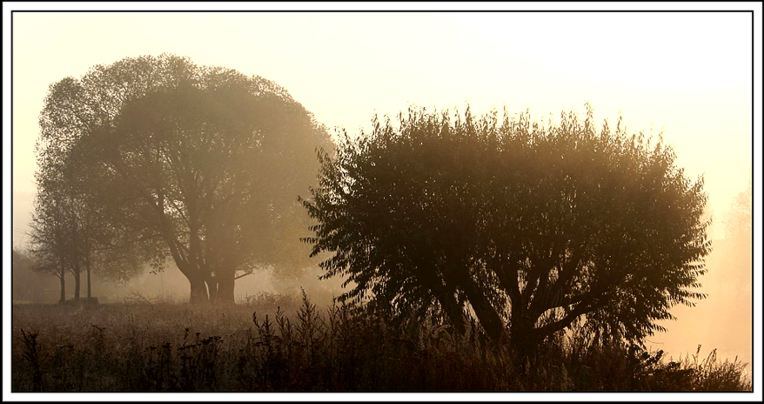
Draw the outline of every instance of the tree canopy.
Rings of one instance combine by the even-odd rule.
[[[293,265],[301,254],[294,223],[306,223],[307,217],[297,203],[297,195],[314,181],[318,165],[315,156],[315,148],[329,146],[329,138],[308,112],[281,87],[260,77],[248,77],[230,69],[198,66],[183,58],[165,55],[159,57],[128,58],[108,66],[97,66],[80,79],[66,79],[53,86],[41,119],[44,130],[42,156],[47,156],[48,163],[74,173],[83,195],[94,202],[99,212],[98,223],[119,230],[120,240],[139,246],[143,256],[158,264],[169,256],[190,280],[193,302],[216,297],[232,302],[234,279],[260,265],[288,262]]]
[[[369,301],[372,306],[399,314],[444,315],[457,329],[463,329],[466,317],[475,316],[489,337],[509,339],[522,350],[578,321],[604,335],[638,341],[660,328],[654,321],[670,317],[669,308],[678,303],[690,304],[704,295],[696,291],[710,245],[706,237],[707,222],[702,218],[705,202],[701,179],[691,181],[675,163],[675,153],[660,141],[652,144],[643,135],[629,135],[619,126],[614,132],[606,124],[596,132],[590,110],[582,123],[574,113],[563,114],[558,125],[532,123],[527,113],[515,118],[494,113],[485,116],[438,114],[412,109],[395,124],[374,118],[372,131],[353,140],[346,136],[334,157],[322,154],[320,180],[304,204],[314,221],[313,254],[330,254],[321,264],[326,277],[343,276],[352,287],[341,299]]]

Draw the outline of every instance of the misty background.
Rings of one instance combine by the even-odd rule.
[[[95,64],[108,64],[125,57],[168,52],[188,57],[200,64],[224,66],[275,80],[331,130],[343,127],[352,135],[367,127],[373,114],[394,114],[410,105],[442,109],[470,106],[478,113],[506,106],[512,114],[527,110],[538,120],[555,119],[561,110],[583,111],[585,101],[592,104],[598,124],[607,118],[612,125],[622,113],[628,130],[662,137],[677,152],[677,162],[691,177],[704,176],[713,251],[707,259],[708,272],[701,280],[708,297],[693,308],[679,306],[674,313],[679,319],[662,323],[669,331],[647,339],[653,345],[675,356],[694,351],[699,343],[706,349],[719,348],[719,356],[751,360],[751,85],[751,27],[747,14],[664,13],[609,14],[503,13],[438,14],[226,13],[205,14],[163,13],[69,13],[65,14],[25,13],[14,15],[13,57],[13,247],[26,249],[35,189],[34,145],[39,133],[38,118],[49,85],[67,76],[79,77]],[[125,284],[108,283],[94,276],[94,294],[103,302],[137,299],[184,301],[189,283],[172,264],[160,273],[146,273]],[[319,270],[307,268],[295,275],[276,274],[266,268],[236,282],[236,299],[242,301],[262,293],[298,293],[303,286],[318,303],[328,301],[340,281],[318,281]],[[51,284],[49,302],[57,301],[56,278],[40,275],[37,285]]]

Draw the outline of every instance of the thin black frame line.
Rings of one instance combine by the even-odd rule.
[[[753,246],[754,236],[755,210],[754,173],[755,175],[753,149],[754,143],[755,121],[754,117],[755,109],[755,46],[755,23],[754,14],[752,10],[751,19],[751,113],[751,154],[752,158],[751,163],[751,212],[752,218],[751,225],[751,241]],[[751,365],[751,381],[752,393],[754,390],[754,372],[755,370],[753,365],[755,348],[754,341],[754,336],[755,332],[753,328],[754,320],[755,305],[753,301],[753,293],[752,294],[752,309],[751,318],[752,322]],[[752,250],[751,263],[751,269],[752,291],[753,292],[753,280],[755,275],[754,262],[754,254]],[[760,15],[760,29],[764,24],[764,15]],[[761,143],[762,155],[764,155],[764,142]],[[764,289],[764,276],[762,279],[762,289]],[[764,360],[764,352],[759,351],[760,354]],[[764,318],[764,313],[760,313],[763,320]],[[764,237],[760,242],[764,245]],[[764,185],[764,175],[761,180]],[[762,88],[761,81],[758,88]]]
[[[754,46],[755,40],[755,22],[753,10],[751,11],[751,104],[751,195],[751,243],[753,248],[755,215],[754,192],[754,112],[755,98],[754,92],[755,78],[754,70],[755,64],[755,50]],[[754,314],[755,309],[754,296],[754,252],[752,247],[751,260],[751,346],[751,362],[750,366],[751,376],[751,392],[754,392],[755,379],[754,376],[754,367],[753,363],[754,359],[754,325],[755,321]],[[764,290],[764,280],[762,280],[762,287]],[[764,145],[762,145],[762,150],[764,155]]]
[[[305,9],[289,10],[285,9],[267,10],[239,9],[220,9],[210,10],[206,9],[192,10],[148,9],[110,9],[70,10],[38,9],[20,10],[11,10],[11,13],[19,12],[30,13],[722,13],[755,12],[751,9],[741,9],[737,10],[723,9],[693,10],[671,9],[664,10],[656,9],[629,9],[619,10],[615,9],[597,10],[554,10],[532,9],[516,10],[496,9],[474,10],[453,10],[401,9],[367,10],[355,9],[333,10],[315,10]]]
[[[10,313],[11,317],[10,323],[11,329],[10,336],[11,340],[9,344],[10,348],[9,369],[11,373],[8,377],[12,377],[13,370],[12,349],[13,342],[12,338],[13,320],[13,232],[14,225],[13,220],[13,199],[14,188],[13,184],[14,174],[14,152],[13,154],[14,129],[13,110],[14,106],[13,87],[14,83],[13,76],[13,16],[13,11],[10,12],[10,33],[9,37],[10,43],[10,123],[10,144],[11,148],[10,153],[10,169],[11,173],[10,178],[11,193],[10,202],[10,212],[11,232],[10,236],[11,244],[11,264],[10,273],[11,283],[10,287],[11,291]],[[5,363],[3,354],[5,349],[0,349],[0,366]],[[0,276],[0,290],[2,290],[4,277]],[[13,393],[12,380],[9,384],[11,393]]]
[[[13,162],[14,158],[13,139],[13,49],[13,14],[17,12],[22,13],[38,13],[42,12],[57,13],[164,13],[197,13],[201,12],[214,13],[252,13],[263,12],[272,13],[276,12],[289,13],[305,12],[310,13],[412,13],[423,13],[427,12],[438,13],[519,13],[657,13],[735,13],[746,12],[751,14],[751,137],[752,144],[751,153],[751,187],[752,191],[751,200],[752,204],[751,217],[751,241],[753,245],[754,233],[753,226],[755,222],[755,193],[753,192],[755,171],[753,162],[754,158],[753,146],[754,136],[754,111],[755,103],[754,90],[755,76],[754,72],[755,64],[754,31],[755,25],[754,10],[750,9],[741,10],[10,10],[10,46],[11,50],[10,77],[10,99],[11,159],[11,193],[13,193]],[[728,392],[716,391],[703,393],[733,393],[754,394],[754,368],[753,363],[754,341],[754,332],[752,326],[751,341],[751,392]],[[751,302],[752,308],[751,320],[753,325],[754,320],[753,281],[751,286],[752,296]],[[753,280],[754,272],[754,255],[752,251],[751,260],[751,275]],[[11,215],[10,222],[13,229],[13,197],[10,201]],[[534,393],[568,394],[572,392],[536,392]],[[11,311],[13,308],[13,290],[11,286]],[[611,392],[592,391],[579,393],[613,393]],[[13,284],[13,265],[11,261],[11,284]],[[362,392],[366,394],[383,393],[392,392]],[[428,394],[434,392],[414,392],[412,393]],[[615,393],[647,393],[645,392],[624,392]],[[0,349],[0,362],[3,357],[3,353]],[[9,237],[13,243],[13,231]],[[286,393],[305,393],[303,392],[282,392]],[[11,315],[11,328],[14,319]],[[3,281],[0,276],[0,288]],[[97,392],[101,393],[117,393],[115,392]],[[761,285],[764,289],[764,278]],[[654,392],[658,393],[672,393],[670,392]],[[468,392],[472,394],[482,392]],[[764,144],[761,149],[764,153]],[[259,392],[250,392],[255,395]],[[23,394],[22,391],[15,394]],[[58,394],[54,392],[44,392],[49,393]]]

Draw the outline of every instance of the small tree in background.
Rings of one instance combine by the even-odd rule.
[[[35,263],[34,268],[38,271],[54,274],[60,280],[60,292],[59,303],[64,303],[66,299],[65,277],[67,272],[71,272],[75,280],[74,299],[79,301],[80,293],[80,276],[82,252],[81,245],[77,242],[81,233],[75,213],[75,208],[61,186],[63,181],[50,179],[45,188],[39,190],[35,200],[35,209],[31,226],[31,252]]]
[[[395,125],[374,119],[371,133],[340,143],[335,159],[323,154],[319,185],[304,204],[315,221],[312,254],[329,253],[330,257],[321,263],[326,277],[342,276],[355,287],[340,297],[345,300],[368,300],[371,306],[401,314],[412,313],[419,317],[435,314],[447,317],[456,329],[463,329],[466,317],[475,316],[489,337],[500,340],[508,337],[518,352],[529,353],[541,340],[578,322],[604,336],[639,341],[660,328],[654,321],[671,317],[669,307],[704,297],[696,291],[698,278],[704,271],[703,257],[710,251],[706,235],[707,223],[701,218],[705,204],[701,180],[690,181],[676,165],[674,151],[660,143],[651,146],[641,135],[627,135],[619,126],[613,133],[606,124],[599,133],[595,132],[590,111],[582,123],[574,114],[563,114],[559,125],[546,127],[531,122],[527,113],[514,120],[507,116],[500,121],[496,113],[476,118],[468,111],[461,117],[412,110]]]
[[[109,117],[104,111],[114,108],[108,99],[93,100],[87,96],[87,86],[74,78],[66,78],[50,86],[39,120],[41,135],[36,144],[38,169],[35,174],[38,192],[35,199],[32,235],[33,252],[42,270],[56,273],[61,283],[61,302],[65,301],[65,282],[63,274],[67,271],[72,273],[75,281],[74,300],[79,300],[81,293],[81,273],[85,274],[87,301],[92,299],[91,271],[96,270],[107,278],[124,279],[134,276],[140,271],[140,251],[136,249],[134,234],[127,234],[124,228],[117,228],[106,220],[104,206],[92,197],[93,184],[74,155],[83,136]]]
[[[38,174],[38,184],[45,184],[39,188],[35,201],[34,212],[31,228],[31,248],[30,253],[34,262],[34,270],[54,274],[60,281],[60,303],[66,302],[65,283],[65,276],[67,272],[73,275],[74,282],[73,299],[79,301],[82,293],[81,276],[85,272],[85,295],[89,302],[92,298],[91,270],[97,268],[102,277],[126,281],[140,271],[141,257],[140,252],[136,248],[136,243],[106,223],[99,221],[102,217],[97,206],[86,199],[85,195],[68,186],[71,178],[62,173],[51,170],[40,170]]]

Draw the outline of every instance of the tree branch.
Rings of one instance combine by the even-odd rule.
[[[605,301],[603,300],[595,301],[593,297],[588,299],[585,299],[564,317],[560,320],[535,329],[534,332],[543,337],[550,335],[567,327],[580,316],[588,312],[595,310],[600,307],[604,306]]]
[[[251,271],[240,275],[235,276],[234,279],[235,280],[237,280],[246,276],[250,275],[254,273],[255,272]]]
[[[582,254],[580,249],[577,248],[570,260],[560,267],[557,280],[550,284],[544,284],[546,291],[540,294],[537,292],[531,305],[530,310],[539,314],[539,315],[548,310],[557,307],[561,307],[565,304],[562,299],[567,288],[567,284],[573,277],[582,259]]]

